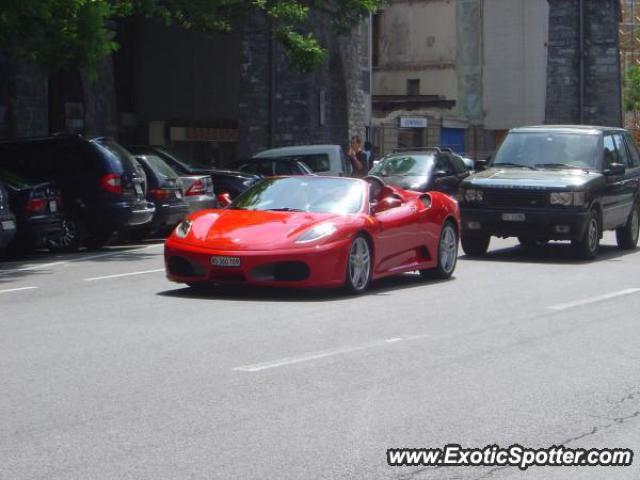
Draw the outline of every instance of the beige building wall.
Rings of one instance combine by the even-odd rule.
[[[549,8],[548,0],[484,0],[483,25],[483,44],[484,52],[483,83],[484,127],[490,130],[502,130],[524,125],[544,123],[545,115],[547,51]]]
[[[384,7],[384,13],[381,18],[379,45],[379,61],[374,73],[374,95],[407,95],[407,79],[420,79],[420,95],[439,95],[451,100],[456,100],[458,87],[455,67],[456,57],[456,15],[455,0],[432,0],[430,1],[402,1],[394,2]]]

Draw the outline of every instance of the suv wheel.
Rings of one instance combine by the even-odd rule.
[[[461,242],[462,248],[465,254],[472,257],[477,256],[483,256],[487,252],[490,242],[490,236],[467,236],[463,235],[461,238]]]
[[[598,214],[596,211],[592,210],[584,236],[580,240],[571,242],[578,257],[585,260],[592,260],[597,256],[600,246],[601,228]]]
[[[76,252],[84,243],[86,236],[86,227],[78,215],[72,214],[64,216],[62,223],[62,228],[63,232],[61,236],[54,240],[49,240],[49,247],[52,252]]]
[[[616,230],[616,237],[619,248],[627,250],[631,250],[636,248],[638,243],[640,228],[640,207],[637,202],[633,207],[633,208],[625,226]]]

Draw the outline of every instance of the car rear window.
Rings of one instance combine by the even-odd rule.
[[[134,157],[123,147],[114,141],[104,140],[95,140],[91,143],[94,143],[100,151],[108,157],[113,166],[115,166],[117,170],[121,169],[126,172],[132,172],[137,170],[134,161]]]
[[[301,155],[291,155],[289,156],[275,157],[279,160],[294,162],[296,161],[301,162],[305,164],[314,172],[325,172],[330,171],[331,168],[329,156],[328,154],[303,154]]]
[[[170,178],[177,178],[179,175],[163,160],[159,156],[153,155],[144,155],[150,167],[158,173],[165,177]]]

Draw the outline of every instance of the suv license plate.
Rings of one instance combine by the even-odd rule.
[[[51,213],[53,213],[57,212],[57,205],[56,201],[50,201],[49,204],[49,208]]]
[[[1,224],[3,229],[6,230],[13,230],[15,229],[15,225],[14,221],[10,220],[6,221],[2,221]]]
[[[211,259],[211,265],[218,267],[222,267],[237,268],[241,266],[241,260],[239,257],[217,256],[212,256]]]
[[[506,213],[502,214],[502,221],[517,222],[523,222],[527,219],[524,213]]]
[[[139,195],[143,195],[143,189],[141,185],[137,183],[135,183],[134,186],[135,192]]]

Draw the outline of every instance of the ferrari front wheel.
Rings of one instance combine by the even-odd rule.
[[[434,277],[442,279],[447,279],[451,277],[457,265],[459,240],[457,232],[453,224],[448,221],[444,225],[441,231],[438,247],[437,258],[437,263],[435,269],[425,270],[421,270],[420,273],[423,277],[432,278]]]
[[[366,238],[362,235],[357,235],[350,245],[348,256],[345,286],[348,291],[352,293],[359,294],[365,292],[368,288],[371,282],[372,264],[371,248]]]

